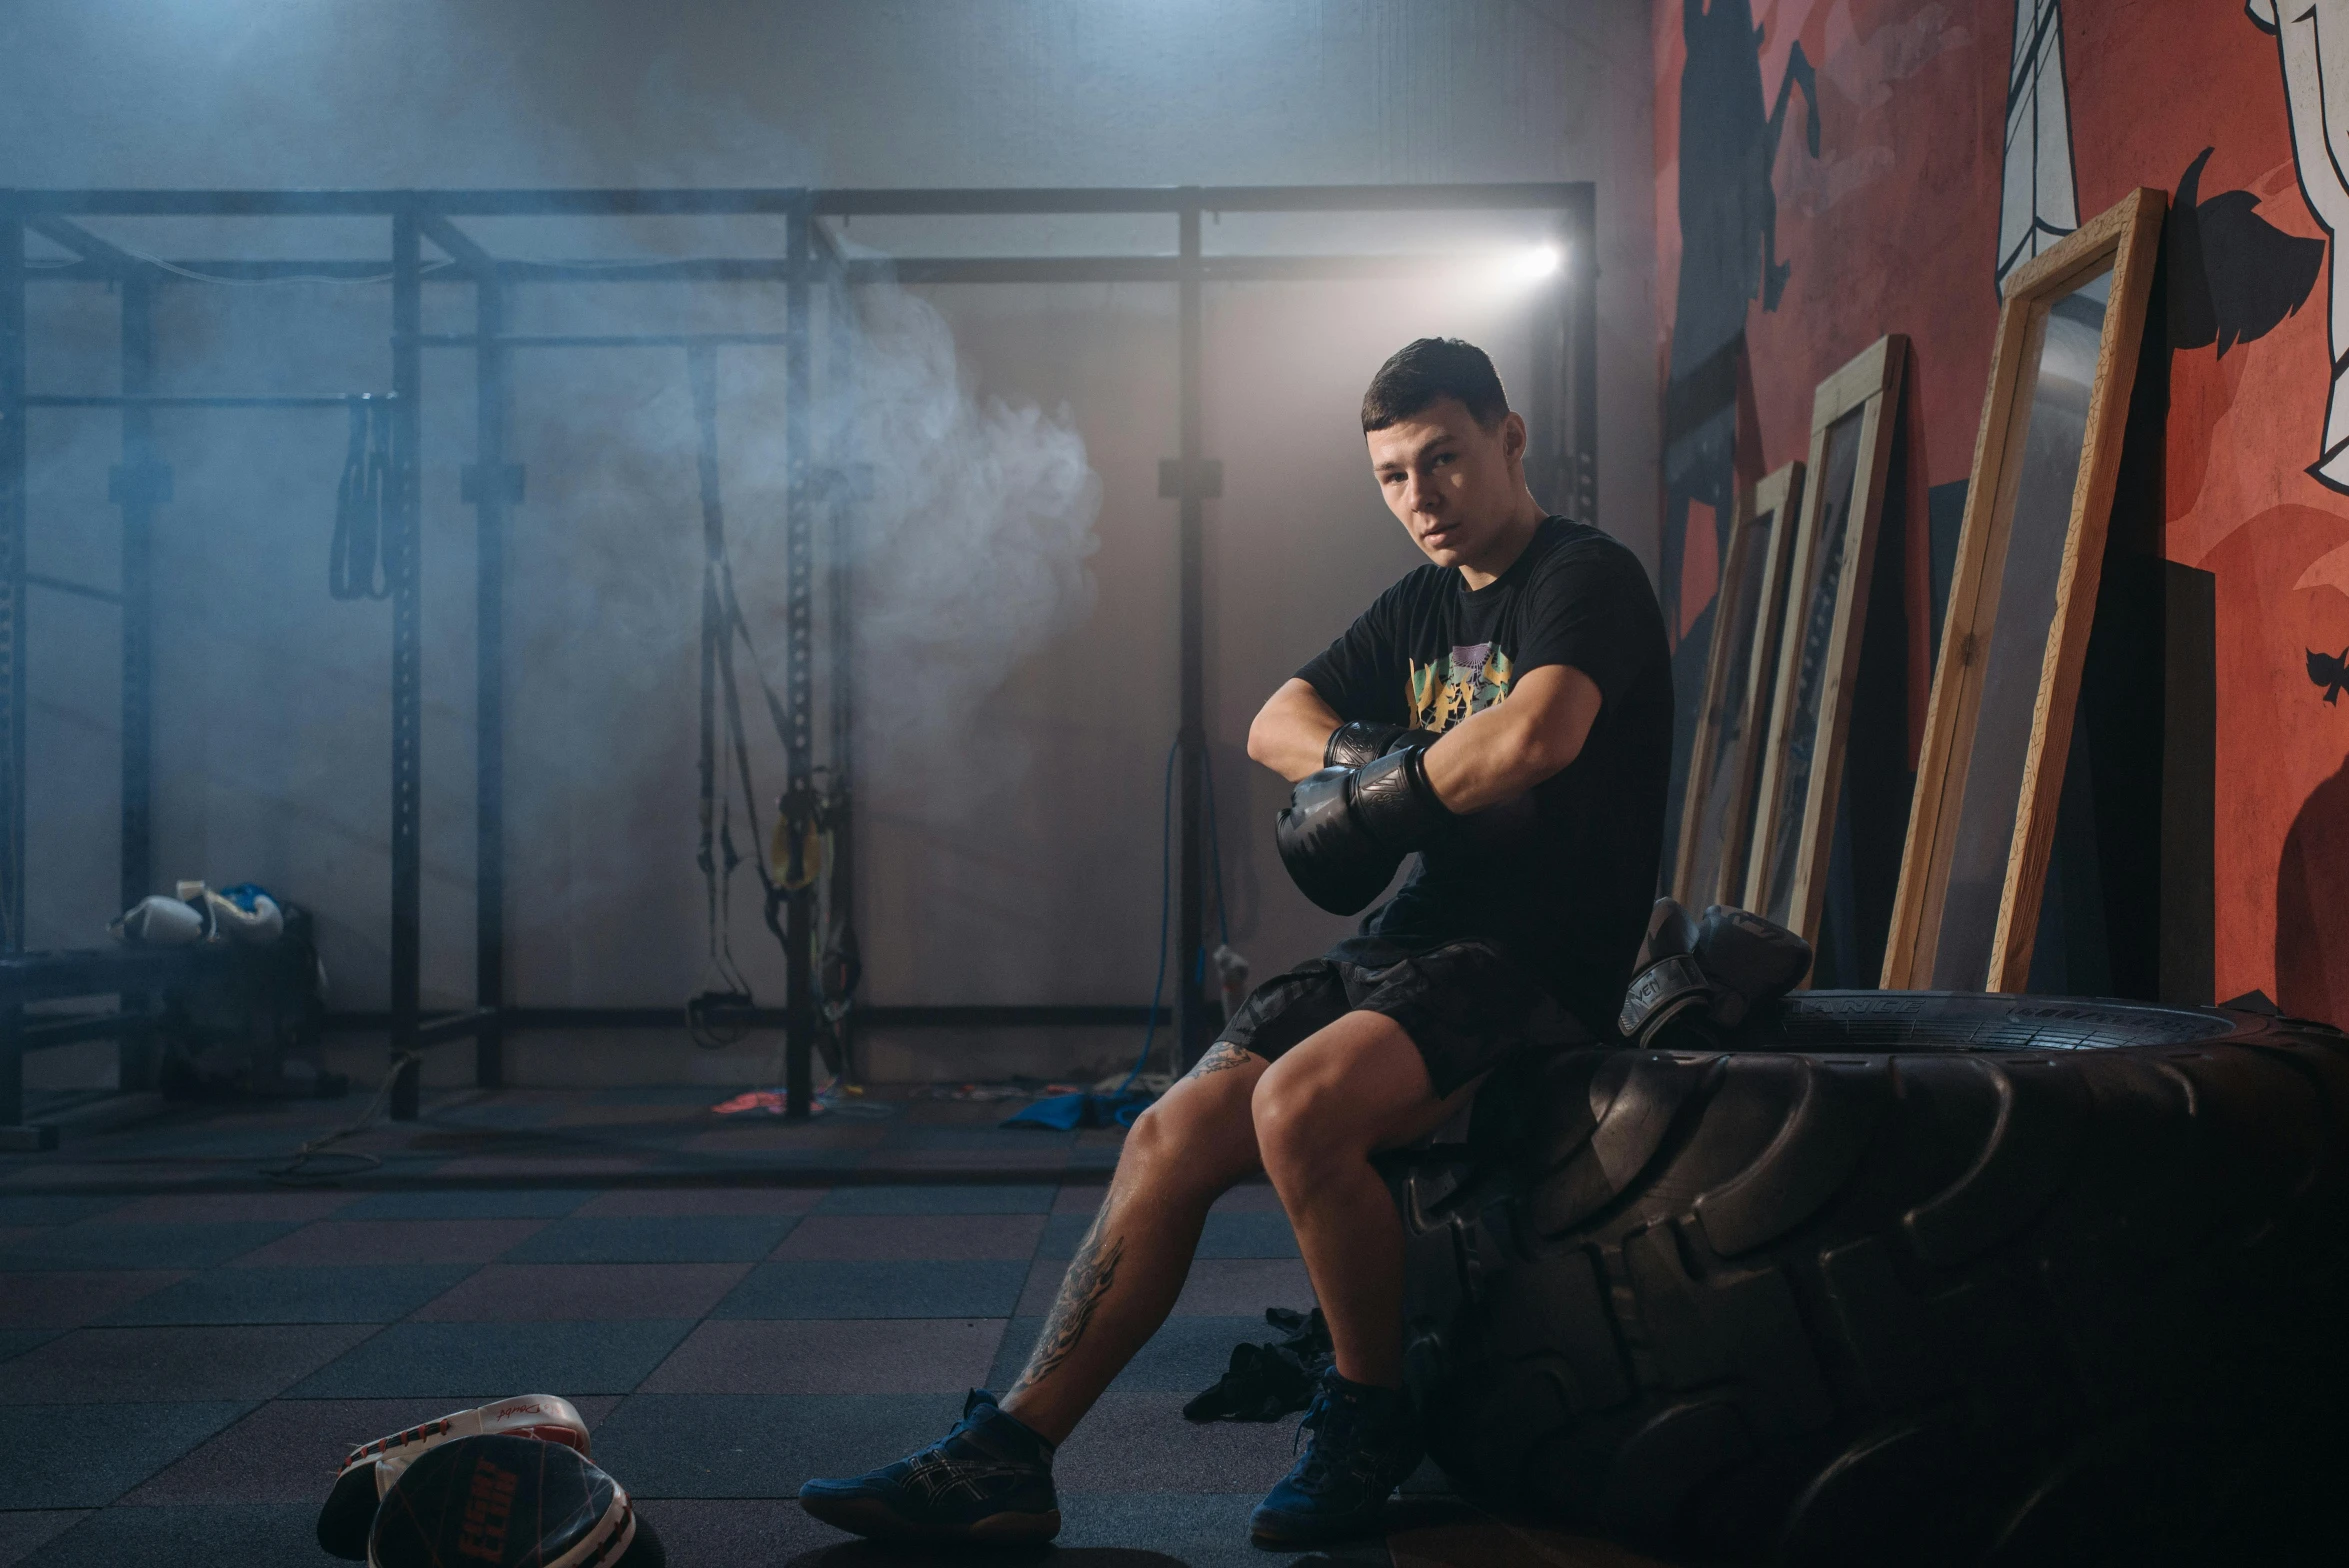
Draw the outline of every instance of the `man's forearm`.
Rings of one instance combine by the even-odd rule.
[[[1341,721],[1307,682],[1293,679],[1276,692],[1252,722],[1248,739],[1248,756],[1293,783],[1320,769],[1329,738]]]
[[[1424,759],[1426,777],[1442,804],[1455,813],[1466,814],[1514,799],[1573,764],[1602,705],[1599,690],[1586,674],[1566,666],[1541,666],[1522,674],[1510,699],[1477,712],[1451,727],[1429,748]]]

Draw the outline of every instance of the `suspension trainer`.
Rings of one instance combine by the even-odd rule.
[[[701,618],[698,864],[704,876],[709,925],[709,974],[716,982],[687,1001],[687,1021],[697,1043],[714,1048],[742,1039],[749,1024],[725,1016],[754,1006],[752,987],[731,953],[730,889],[735,868],[747,858],[761,883],[763,921],[779,943],[789,947],[783,915],[787,894],[813,885],[826,905],[833,903],[828,885],[835,862],[830,840],[841,808],[836,789],[827,787],[781,797],[771,839],[763,835],[735,661],[737,639],[746,653],[779,740],[790,733],[784,706],[767,677],[736,595],[723,514],[719,469],[714,346],[695,345],[687,349],[688,378],[697,430],[697,468],[705,550]],[[840,1039],[857,976],[855,963],[828,962],[821,949],[808,955],[819,988],[817,1050],[836,1079],[845,1071]],[[752,848],[747,857],[737,849],[731,829],[733,791],[737,785]],[[835,933],[832,944],[854,954],[853,937]],[[813,939],[821,944],[825,927],[819,921]]]

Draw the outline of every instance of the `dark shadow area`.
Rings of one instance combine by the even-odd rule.
[[[2304,802],[2286,836],[2278,868],[2275,957],[2278,1004],[2286,1014],[2339,1024],[2349,1013],[2349,879],[2349,758],[2315,789]]]

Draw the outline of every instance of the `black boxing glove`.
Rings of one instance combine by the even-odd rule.
[[[1424,748],[1437,739],[1434,731],[1374,721],[1351,721],[1340,726],[1332,733],[1325,747],[1324,767],[1358,768],[1404,746]]]
[[[1353,915],[1384,890],[1404,856],[1437,839],[1455,819],[1426,780],[1422,746],[1406,746],[1357,768],[1327,767],[1295,785],[1290,804],[1276,818],[1276,842],[1285,868],[1310,901],[1333,913]]]

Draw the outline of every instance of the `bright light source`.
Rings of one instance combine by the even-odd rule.
[[[1513,270],[1524,280],[1533,281],[1552,276],[1562,267],[1564,259],[1562,251],[1556,246],[1544,245],[1531,248],[1516,258]]]

